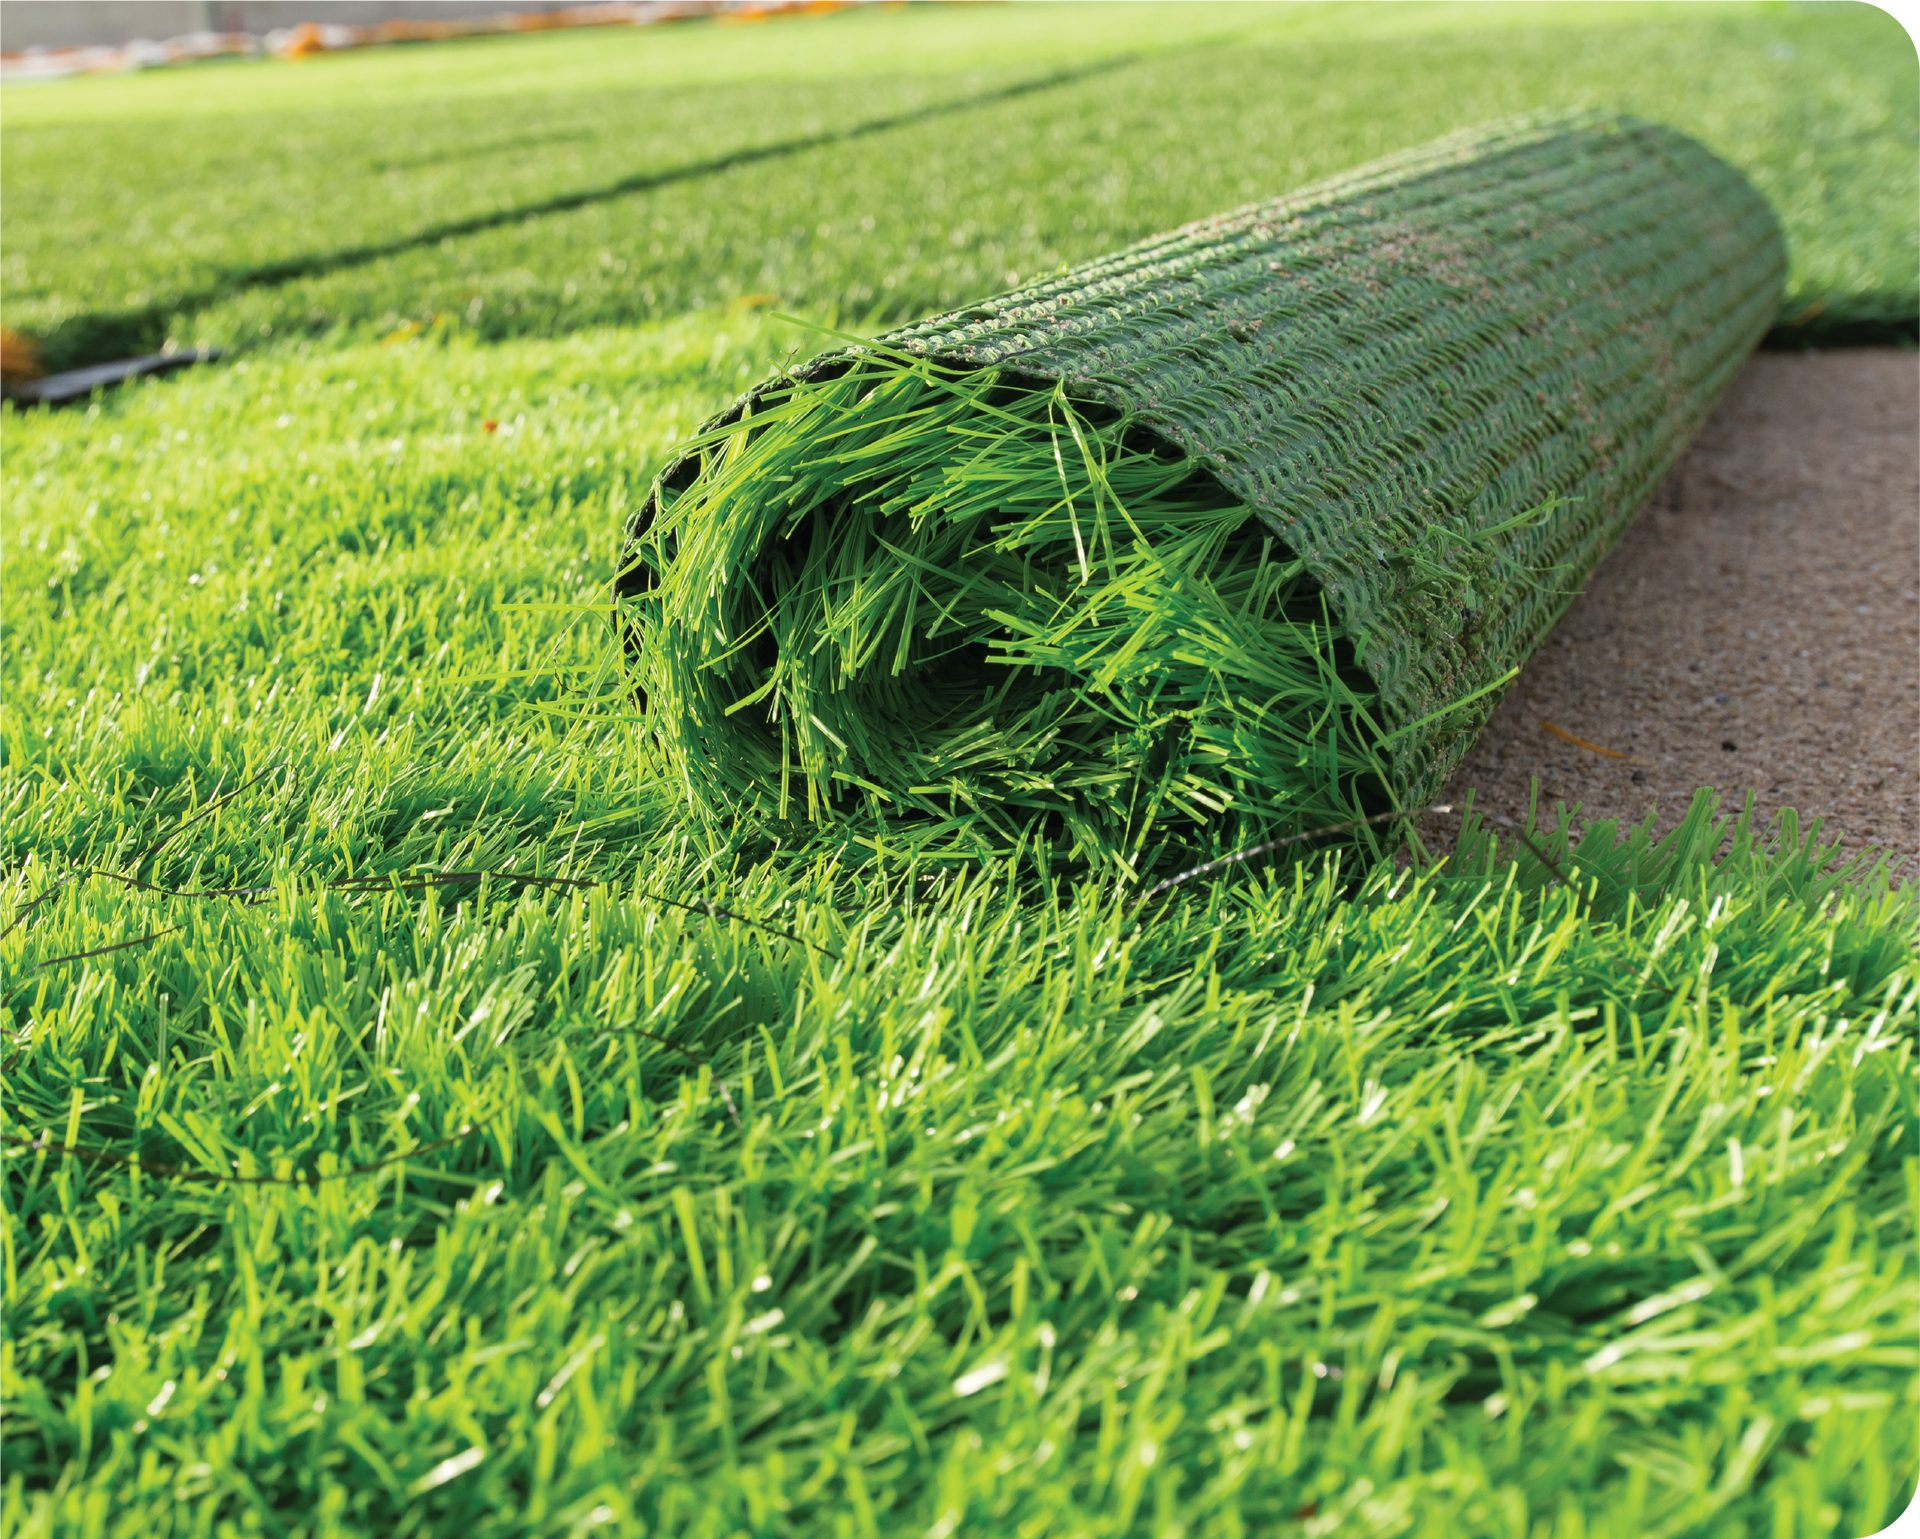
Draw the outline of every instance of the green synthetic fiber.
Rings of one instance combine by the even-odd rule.
[[[755,414],[702,440],[704,470],[655,523],[648,542],[663,578],[643,607],[647,629],[677,640],[651,650],[644,677],[652,722],[694,801],[710,810],[816,821],[863,808],[908,819],[907,838],[981,853],[1034,832],[1065,838],[1072,854],[1128,870],[1169,840],[1184,847],[1214,827],[1242,839],[1352,819],[1388,805],[1371,689],[1329,617],[1317,584],[1249,510],[1189,461],[1144,441],[1129,418],[1076,405],[1060,385],[1032,386],[991,370],[968,373],[878,354],[836,377],[783,387],[760,398]]]

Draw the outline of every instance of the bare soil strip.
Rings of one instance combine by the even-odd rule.
[[[1479,806],[1524,818],[1535,776],[1548,823],[1555,803],[1581,805],[1580,817],[1638,821],[1654,810],[1664,830],[1680,817],[1696,786],[1715,786],[1736,809],[1751,788],[1763,818],[1785,807],[1825,820],[1852,850],[1878,847],[1920,863],[1920,358],[1903,348],[1803,354],[1762,352],[1751,360],[1713,417],[1508,696],[1446,793],[1456,802],[1472,788]],[[1436,848],[1450,844],[1449,821],[1430,818],[1421,833]],[[1543,729],[1542,722],[1630,759],[1593,753]]]

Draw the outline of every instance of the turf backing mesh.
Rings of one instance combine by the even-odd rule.
[[[676,760],[693,801],[719,811],[819,818],[861,802],[955,830],[1010,831],[1049,817],[1089,853],[1133,862],[1180,823],[1259,831],[1425,800],[1459,762],[1515,670],[1535,650],[1694,432],[1777,312],[1786,256],[1774,213],[1740,174],[1676,131],[1620,116],[1558,113],[1471,129],[1295,194],[1201,222],[1052,278],[834,353],[751,392],[705,429],[661,478],[631,528],[622,579],[653,729]]]

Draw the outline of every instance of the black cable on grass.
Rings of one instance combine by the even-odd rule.
[[[56,966],[141,947],[184,929],[185,924],[176,924],[135,938],[35,962],[25,971],[30,973],[41,968]],[[24,976],[0,998],[0,1006],[10,1003],[14,995],[25,987],[27,980]],[[9,1073],[25,1048],[20,1048],[10,1055],[0,1067],[0,1079]]]
[[[0,1133],[0,1145],[71,1156],[96,1163],[130,1165],[159,1178],[211,1183],[317,1186],[321,1181],[362,1177],[452,1147],[494,1125],[510,1108],[503,1108],[490,1117],[464,1125],[456,1134],[376,1161],[325,1174],[310,1173],[287,1177],[209,1172],[174,1166],[98,1146],[56,1143],[43,1136],[31,1139]],[[1379,823],[1431,813],[1459,815],[1459,810],[1445,803],[1422,808],[1384,812],[1363,820],[1330,825],[1247,847],[1181,872],[1149,889],[1137,899],[1136,907],[1179,886],[1294,844],[1350,831],[1361,823]],[[661,1045],[707,1071],[736,1128],[745,1128],[738,1107],[713,1061],[680,1042],[639,1026],[611,1028],[604,1035],[639,1035]],[[418,888],[490,877],[578,889],[607,885],[590,879],[530,876],[523,873],[479,871],[440,874],[411,884]],[[273,891],[270,887],[188,890],[171,889],[111,871],[84,869],[71,876],[100,875],[140,889],[178,897],[246,897]],[[786,931],[734,913],[709,902],[689,903],[655,894],[640,895],[708,917],[737,919],[841,960],[840,954]],[[1481,814],[1513,832],[1555,884],[1567,884],[1559,867],[1513,820],[1497,813]],[[136,939],[36,963],[35,967],[51,966],[140,946],[185,928],[177,925]],[[402,885],[368,882],[361,884],[330,884],[327,890],[369,892]],[[1648,979],[1642,983],[1671,996],[1675,991]],[[9,1057],[4,1071],[9,1073],[24,1047]]]

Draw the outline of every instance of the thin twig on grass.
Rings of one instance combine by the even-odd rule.
[[[270,765],[233,790],[217,796],[196,814],[185,819],[155,844],[135,859],[133,865],[136,870],[144,863],[158,854],[181,833],[239,796],[282,767],[278,762]]]
[[[1157,884],[1143,893],[1138,901],[1142,903],[1184,883],[1287,846],[1351,830],[1364,825],[1411,818],[1429,813],[1459,815],[1461,811],[1449,804],[1433,804],[1409,810],[1396,810],[1325,826],[1233,851],[1226,855],[1179,873]],[[1500,814],[1482,812],[1487,820],[1508,829],[1535,858],[1554,882],[1564,884],[1566,880],[1557,863],[1536,845],[1521,826]]]
[[[1187,882],[1293,844],[1352,830],[1362,826],[1415,816],[1424,811],[1449,812],[1451,807],[1435,806],[1409,812],[1399,809],[1329,825],[1239,849],[1219,858],[1181,872],[1157,884],[1143,893],[1138,901],[1142,903]]]
[[[386,891],[415,891],[488,879],[520,882],[539,887],[561,887],[580,890],[613,885],[603,880],[540,875],[510,871],[481,870],[396,876],[390,879],[361,879],[322,884],[318,890],[352,895]],[[271,884],[247,887],[204,889],[173,889],[121,873],[97,868],[83,868],[70,873],[29,903],[19,917],[71,881],[90,875],[105,878],[136,889],[176,898],[238,898],[254,901],[275,890]],[[707,900],[682,900],[651,892],[640,892],[635,896],[715,920],[733,920],[824,954],[836,962],[845,960],[840,952],[760,919],[737,912]],[[144,944],[184,928],[177,925],[136,939],[31,963],[32,968],[50,967]]]
[[[1582,749],[1606,757],[1626,762],[1641,763],[1647,762],[1635,756],[1615,751],[1587,741],[1545,720],[1539,722],[1541,729],[1558,738]]]
[[[185,819],[156,843],[134,859],[133,866],[136,871],[182,832],[254,786],[281,767],[277,762],[232,790],[217,796],[196,814]],[[94,868],[79,868],[61,877],[22,906],[0,933],[0,940],[11,934],[31,912],[81,876],[92,874],[109,876],[135,886],[150,886],[137,878]]]
[[[33,968],[49,967],[108,954],[141,946],[184,929],[185,925],[173,925],[140,937],[58,957],[42,960],[33,964]]]

